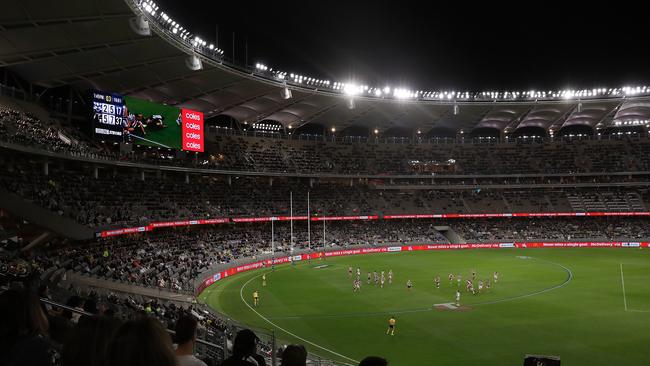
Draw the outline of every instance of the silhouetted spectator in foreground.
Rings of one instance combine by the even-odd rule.
[[[369,356],[365,358],[359,363],[359,366],[388,366],[388,361],[385,359],[381,357],[375,356]]]
[[[179,318],[176,324],[175,333],[175,339],[177,344],[177,348],[175,352],[179,366],[208,366],[204,362],[194,356],[194,346],[196,339],[197,322],[195,318],[189,315],[184,315]]]
[[[282,353],[282,359],[281,366],[306,366],[307,352],[304,346],[300,345],[288,345]]]
[[[257,353],[257,346],[259,342],[259,338],[249,329],[244,329],[239,331],[235,337],[232,356],[225,360],[220,366],[267,366],[263,357]]]
[[[104,317],[81,317],[77,326],[70,332],[64,344],[61,357],[61,366],[103,366],[108,355],[107,354],[109,343],[121,325],[120,321],[116,319]]]
[[[0,365],[11,366],[27,365],[32,366],[47,366],[55,364],[57,356],[47,335],[49,324],[46,316],[36,295],[28,290],[12,290],[5,291],[0,297]]]
[[[130,321],[121,326],[109,344],[106,366],[142,366],[146,365],[157,366],[176,366],[177,364],[175,355],[172,346],[171,338],[164,328],[156,319],[150,318],[147,318],[134,321]]]

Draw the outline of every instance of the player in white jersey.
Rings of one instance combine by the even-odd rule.
[[[410,291],[412,287],[412,283],[410,279],[408,280],[407,281],[407,287],[408,291]]]
[[[360,277],[361,275],[361,271],[359,267],[358,266],[357,270],[356,274],[357,272],[357,277]]]
[[[434,281],[437,289],[438,288],[439,290],[440,286],[440,276],[438,275],[437,274],[434,278]]]
[[[372,273],[368,272],[367,279],[367,284],[370,284],[371,282],[371,274]]]
[[[350,266],[349,265],[348,272],[350,279],[352,276],[353,270],[354,269]]]
[[[456,306],[460,306],[460,300],[461,294],[459,290],[457,290],[456,293]]]
[[[374,271],[373,274],[375,284],[376,286],[379,282],[379,276],[377,271]]]
[[[483,289],[483,280],[479,280],[478,287],[478,292],[481,293]]]
[[[380,281],[380,286],[382,289],[385,282],[385,278],[384,271],[381,272]]]
[[[454,276],[451,272],[448,276],[450,284],[451,285],[453,284]]]
[[[389,270],[388,275],[388,283],[391,284],[392,284],[393,274],[392,270],[393,269]]]
[[[490,280],[488,279],[487,279],[485,284],[486,290],[487,291],[489,291],[491,286]]]
[[[353,292],[359,292],[360,290],[361,285],[361,281],[358,279],[354,281],[353,286]]]
[[[462,280],[462,277],[459,273],[456,277],[457,281],[457,287],[460,288]]]
[[[494,282],[496,283],[498,282],[498,278],[499,274],[496,270],[493,274]]]

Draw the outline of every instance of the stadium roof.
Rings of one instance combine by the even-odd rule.
[[[222,115],[229,116],[241,122],[253,123],[266,120],[276,121],[286,127],[296,128],[310,122],[340,131],[351,126],[385,130],[397,127],[426,132],[436,129],[470,132],[477,127],[511,131],[526,127],[555,131],[574,125],[604,128],[611,126],[645,125],[650,123],[650,97],[609,97],[605,98],[513,101],[432,99],[404,100],[377,98],[361,95],[347,95],[308,85],[287,84],[247,70],[225,64],[217,58],[207,56],[173,37],[155,22],[150,20],[151,35],[140,35],[132,29],[131,23],[137,14],[149,16],[140,10],[133,0],[81,0],[60,2],[32,0],[10,0],[3,3],[0,15],[0,67],[6,67],[31,83],[48,88],[69,85],[81,90],[94,89],[110,91],[204,112],[207,117]],[[202,59],[202,69],[193,71],[187,64],[191,54]],[[284,87],[291,89],[292,98],[284,99]]]

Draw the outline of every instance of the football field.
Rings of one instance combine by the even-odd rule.
[[[199,296],[199,300],[243,324],[258,329],[273,329],[280,343],[302,343],[314,354],[340,362],[354,364],[367,355],[379,355],[388,358],[391,365],[521,365],[525,354],[558,355],[566,365],[631,365],[650,364],[650,353],[646,347],[650,339],[650,258],[647,250],[598,248],[460,250],[408,252],[350,256],[306,261],[295,266],[285,265],[247,272],[218,281]],[[474,295],[465,290],[465,280],[472,277],[472,271],[476,271],[475,291],[479,280],[491,279],[491,290]],[[367,283],[367,272],[394,272],[393,283],[381,286]],[[359,293],[352,292],[357,267],[361,269],[362,286]],[[390,315],[397,319],[395,336],[385,335]],[[461,291],[460,308],[445,304],[454,303],[457,288]],[[447,278],[450,273],[462,276],[461,285]],[[260,305],[254,307],[252,293],[259,291]],[[437,274],[441,279],[440,289],[436,288],[433,280]],[[268,283],[263,287],[261,275],[265,272]],[[412,281],[414,287],[409,291],[406,286],[407,279]],[[347,272],[350,266],[355,270],[352,279]],[[494,283],[493,274],[499,272],[498,282]]]

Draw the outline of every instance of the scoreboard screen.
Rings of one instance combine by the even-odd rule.
[[[100,91],[92,91],[93,115],[93,127],[95,136],[102,139],[117,140],[122,140],[124,127],[126,124],[126,115],[125,101],[122,95],[114,93],[108,93]]]
[[[96,90],[92,90],[92,128],[95,139],[127,143],[152,147],[199,152],[204,152],[204,118],[203,113],[170,105],[166,105],[115,93]]]

